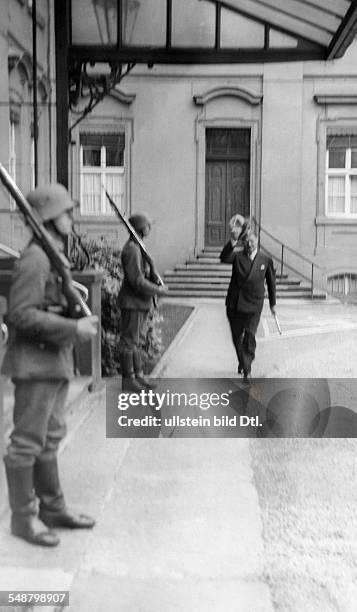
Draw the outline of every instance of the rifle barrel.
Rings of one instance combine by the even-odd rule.
[[[153,260],[146,247],[142,240],[134,228],[117,206],[114,201],[111,197],[106,189],[103,184],[103,188],[111,206],[114,211],[121,221],[123,222],[127,229],[139,246],[144,256],[148,262],[152,269],[153,267]],[[155,275],[159,285],[165,285],[161,277],[155,269]]]
[[[76,317],[82,314],[82,316],[89,316],[92,314],[89,308],[79,293],[74,287],[70,272],[70,263],[62,252],[58,251],[49,233],[43,225],[42,221],[36,214],[4,166],[0,162],[0,179],[3,184],[15,201],[26,222],[46,253],[52,265],[56,270],[62,279],[62,288],[65,296]]]

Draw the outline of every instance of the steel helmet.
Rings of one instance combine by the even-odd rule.
[[[59,216],[64,212],[73,209],[76,204],[70,196],[66,188],[62,184],[56,183],[50,184],[38,187],[32,191],[27,195],[27,199],[30,204],[38,213],[41,218],[44,222],[56,219]]]
[[[151,225],[152,223],[148,216],[144,213],[139,213],[137,214],[133,214],[129,219],[129,221],[135,230],[138,232],[142,231],[146,225],[152,226]]]

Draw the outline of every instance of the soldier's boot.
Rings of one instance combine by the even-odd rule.
[[[91,517],[85,514],[75,512],[66,506],[59,478],[57,458],[55,457],[48,460],[37,460],[34,467],[34,482],[36,493],[40,501],[39,516],[45,525],[49,527],[62,527],[72,529],[77,529],[92,528],[95,524],[95,520]]]
[[[133,353],[133,364],[135,373],[135,377],[137,381],[141,384],[142,388],[148,389],[154,389],[158,386],[152,382],[144,373],[143,369],[141,356],[139,351],[136,349]]]
[[[33,544],[42,546],[51,547],[57,546],[60,541],[56,533],[48,529],[46,525],[37,517],[36,503],[36,499],[33,486],[33,466],[13,467],[7,463],[5,458],[5,467],[8,486],[10,507],[12,512],[11,519],[11,530],[12,534]]]
[[[122,378],[122,390],[132,392],[139,392],[145,388],[142,382],[139,382],[136,378],[134,370],[134,359],[132,351],[123,351],[120,355],[120,359]]]

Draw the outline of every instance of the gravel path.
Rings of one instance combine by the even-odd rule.
[[[275,610],[279,612],[355,612],[357,608],[357,516],[356,458],[357,441],[352,439],[267,439],[250,441],[253,470],[261,509],[266,557],[265,578],[270,587]]]

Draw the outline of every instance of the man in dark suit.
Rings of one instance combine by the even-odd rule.
[[[245,381],[247,381],[251,371],[251,364],[255,357],[256,342],[255,337],[263,307],[265,291],[265,281],[267,285],[271,312],[275,315],[276,293],[275,273],[272,259],[259,251],[257,237],[250,229],[243,239],[244,251],[236,251],[237,237],[233,231],[231,239],[224,247],[220,255],[221,263],[233,263],[231,278],[226,300],[227,315],[230,325],[232,336],[238,359],[238,373],[243,372]]]

